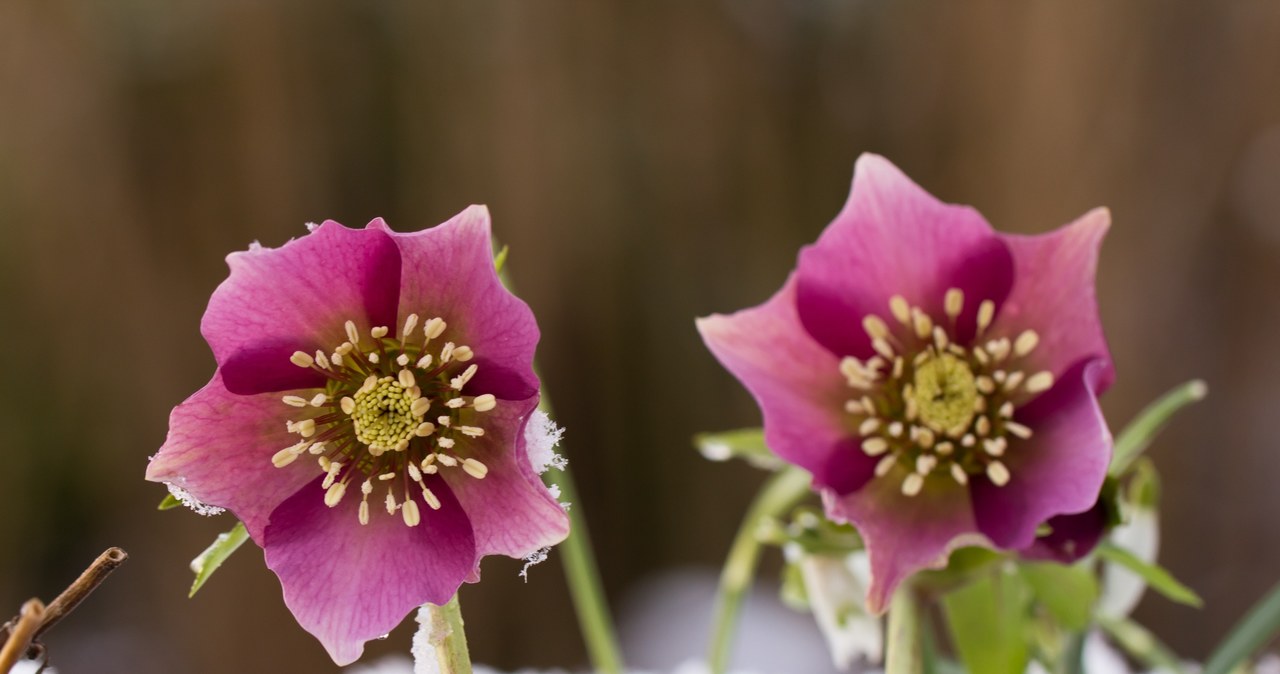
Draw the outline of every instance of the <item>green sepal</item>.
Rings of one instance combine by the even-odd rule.
[[[1143,410],[1138,415],[1116,438],[1109,473],[1114,476],[1121,476],[1150,444],[1172,417],[1176,413],[1190,404],[1203,399],[1207,393],[1207,386],[1203,380],[1192,380],[1172,389]]]
[[[1029,661],[1027,614],[1029,592],[1021,577],[1016,573],[998,570],[942,597],[942,604],[953,639],[961,659],[969,671],[987,674],[1024,674]]]
[[[1130,476],[1125,491],[1125,499],[1131,506],[1143,509],[1154,510],[1158,507],[1160,496],[1160,479],[1154,463],[1147,457],[1142,457],[1135,462],[1129,472]]]
[[[1203,600],[1191,589],[1179,581],[1168,571],[1158,565],[1145,562],[1130,552],[1108,541],[1098,545],[1098,556],[1107,561],[1120,565],[1135,573],[1145,581],[1148,586],[1175,602],[1199,608],[1203,606]]]
[[[1039,604],[1061,625],[1070,630],[1082,630],[1089,625],[1093,607],[1099,595],[1098,582],[1089,568],[1078,565],[1067,565],[1051,562],[1031,562],[1020,564],[1019,569]]]
[[[774,454],[765,444],[763,428],[748,428],[721,432],[695,434],[693,441],[695,446],[704,457],[713,461],[726,461],[734,458],[744,460],[756,467],[772,471],[780,470],[786,464]]]
[[[759,541],[780,546],[788,544],[796,544],[806,555],[845,555],[864,549],[863,541],[857,531],[852,525],[833,522],[825,516],[821,509],[810,506],[801,506],[793,510],[790,523],[784,525],[775,519],[772,526],[762,527]]]
[[[801,569],[798,563],[789,562],[784,565],[781,574],[780,598],[783,604],[796,611],[807,612],[811,608]]]
[[[194,595],[230,555],[240,548],[249,537],[246,529],[242,522],[238,522],[230,531],[218,535],[214,542],[192,561],[190,567],[195,574],[195,578],[189,593],[190,598]]]
[[[171,509],[182,505],[182,502],[171,494],[167,494],[157,507],[157,510],[163,511]]]
[[[503,245],[496,254],[494,258],[494,266],[497,273],[501,274],[507,260],[509,252],[509,246]]]

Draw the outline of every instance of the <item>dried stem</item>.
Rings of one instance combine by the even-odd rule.
[[[23,605],[19,614],[10,625],[9,632],[9,637],[0,651],[0,671],[7,674],[13,666],[30,648],[46,614],[44,604],[38,599],[30,599]]]
[[[83,573],[50,603],[46,606],[37,599],[32,599],[24,604],[19,615],[0,628],[8,632],[8,637],[0,653],[0,674],[7,674],[17,660],[27,653],[39,637],[72,611],[127,559],[127,553],[118,547],[112,547],[103,552]]]

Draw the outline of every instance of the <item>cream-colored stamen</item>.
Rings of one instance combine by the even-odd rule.
[[[380,339],[386,336],[389,332],[388,327],[384,326],[379,326],[375,327],[372,327],[370,331],[371,337],[376,340]]]
[[[997,486],[1005,486],[1009,481],[1011,476],[1006,466],[999,461],[993,461],[986,466],[986,474],[990,481]]]
[[[1054,381],[1054,377],[1052,373],[1048,371],[1041,371],[1028,378],[1025,385],[1025,390],[1029,393],[1035,394],[1049,390],[1053,385]]]
[[[282,398],[284,404],[294,407],[305,407],[308,403],[307,399],[300,396],[292,395],[287,395]]]
[[[290,356],[290,361],[296,366],[304,368],[310,368],[315,362],[313,357],[308,353],[301,351],[296,351]]]
[[[1010,420],[1005,422],[1004,426],[1007,431],[1022,439],[1026,439],[1030,438],[1032,434],[1032,430],[1028,427],[1019,423]]]
[[[895,295],[890,298],[889,303],[891,312],[898,321],[905,325],[909,325],[910,319],[910,306],[906,299],[899,295]]]
[[[858,433],[861,436],[868,436],[875,432],[880,427],[880,421],[873,417],[869,417],[859,424]]]
[[[918,308],[913,308],[911,311],[913,324],[916,335],[919,339],[927,339],[931,336],[933,326],[932,321],[928,315]]]
[[[462,374],[455,377],[450,381],[451,388],[460,391],[474,376],[478,370],[478,367],[475,363],[467,367]]]
[[[953,478],[959,485],[966,485],[968,482],[968,478],[967,474],[959,464],[953,463],[950,466],[950,471]]]
[[[878,461],[874,470],[876,476],[881,477],[891,471],[897,462],[897,456],[889,455],[883,457]]]
[[[331,507],[335,507],[340,501],[345,493],[346,487],[346,482],[337,482],[328,487],[325,494],[324,499],[326,506]]]
[[[1039,335],[1033,330],[1026,330],[1019,335],[1015,340],[1013,350],[1015,355],[1019,357],[1025,356],[1035,349],[1039,341]]]
[[[901,486],[901,492],[907,496],[915,496],[919,494],[924,484],[924,477],[918,473],[912,472],[907,475]]]
[[[962,290],[958,288],[951,288],[946,291],[944,302],[944,310],[947,316],[953,320],[957,318],[961,312],[963,307],[964,294]]]
[[[492,394],[483,394],[474,398],[472,405],[477,412],[486,412],[496,408],[496,397]]]
[[[354,347],[360,343],[360,334],[354,322],[350,320],[345,322],[344,327],[349,343]]]
[[[869,314],[863,317],[862,325],[865,332],[873,339],[886,339],[889,335],[888,327],[880,317],[874,314]]]
[[[987,299],[980,302],[977,317],[977,333],[980,334],[988,328],[993,320],[995,307],[994,303],[991,299]]]
[[[423,488],[422,495],[425,502],[432,510],[439,510],[441,507],[441,503],[438,497],[428,488]]]
[[[410,498],[406,498],[401,509],[403,520],[406,525],[410,527],[416,527],[420,522],[420,513],[416,502]]]
[[[446,322],[438,317],[436,317],[428,320],[424,327],[424,333],[428,340],[437,338],[443,333],[446,328]]]
[[[463,470],[469,475],[477,479],[482,479],[488,474],[488,467],[481,462],[473,458],[467,458],[462,463]]]
[[[872,437],[864,440],[861,444],[862,449],[868,456],[877,456],[886,452],[889,448],[888,443],[883,437]]]
[[[412,313],[407,316],[402,329],[402,340],[407,340],[410,335],[411,335],[418,324],[419,320],[419,317],[417,313]]]
[[[458,362],[466,362],[470,360],[474,357],[474,353],[470,347],[465,345],[460,345],[455,348],[453,352],[453,359]]]

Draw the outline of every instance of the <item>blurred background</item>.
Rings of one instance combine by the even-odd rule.
[[[1136,616],[1186,656],[1201,657],[1280,570],[1280,433],[1280,355],[1280,4],[1272,2],[928,2],[923,0],[462,2],[130,0],[6,0],[0,6],[0,400],[0,614],[9,615],[30,595],[50,599],[107,545],[122,545],[133,558],[47,639],[56,666],[67,672],[335,672],[321,648],[291,620],[257,548],[246,547],[191,601],[187,562],[232,520],[154,510],[166,490],[141,480],[146,462],[164,440],[168,410],[207,381],[214,364],[197,328],[209,293],[227,274],[223,256],[256,240],[275,247],[326,217],[357,227],[380,215],[401,231],[434,225],[472,203],[488,203],[521,292],[540,317],[544,384],[554,397],[611,596],[621,613],[643,607],[665,574],[713,574],[762,475],[744,466],[706,463],[690,447],[694,432],[759,424],[754,403],[701,346],[692,317],[758,304],[781,284],[799,246],[812,241],[843,204],[858,153],[881,152],[941,199],[976,205],[999,230],[1042,233],[1102,204],[1115,215],[1100,265],[1100,305],[1120,376],[1104,405],[1115,428],[1166,388],[1195,376],[1209,380],[1210,398],[1179,419],[1152,451],[1164,477],[1162,562],[1208,600],[1199,611],[1148,594]],[[483,583],[463,592],[475,659],[503,667],[583,664],[585,658],[555,554],[521,583],[516,560],[488,559]],[[370,657],[408,650],[411,623],[369,648]],[[680,608],[701,626],[710,604]]]

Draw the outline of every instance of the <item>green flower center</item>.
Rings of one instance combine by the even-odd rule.
[[[354,426],[356,438],[372,450],[393,451],[399,444],[412,438],[421,420],[412,414],[411,408],[414,398],[410,393],[410,388],[403,386],[390,376],[385,376],[376,382],[376,386],[370,389],[358,391],[353,397],[355,408],[350,416]]]
[[[975,414],[975,402],[979,394],[976,385],[976,378],[967,363],[950,353],[928,354],[924,361],[916,367],[912,395],[918,407],[919,418],[926,426],[947,429],[967,429]]]

